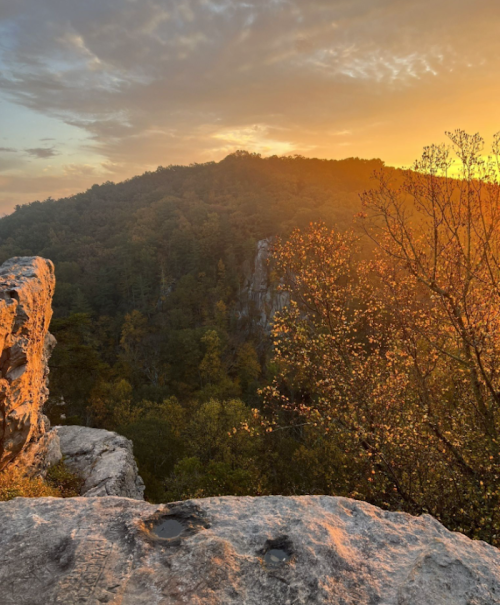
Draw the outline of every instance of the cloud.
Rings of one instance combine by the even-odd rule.
[[[53,157],[59,154],[54,148],[31,148],[23,150],[33,157],[40,159],[45,159]]]
[[[225,154],[231,153],[235,148],[268,155],[285,155],[291,153],[295,150],[294,142],[279,140],[273,137],[270,126],[257,124],[245,127],[230,129],[223,129],[212,134],[212,138],[218,143],[209,151],[217,153],[221,152]]]
[[[500,38],[497,29],[500,8],[489,0],[443,0],[437,3],[430,0],[167,0],[101,0],[97,2],[66,2],[59,0],[3,0],[0,28],[0,93],[11,102],[80,129],[84,135],[77,151],[57,135],[57,147],[36,147],[36,142],[24,144],[32,157],[47,159],[59,154],[59,170],[66,186],[71,178],[79,185],[110,173],[120,179],[160,165],[217,159],[241,147],[265,153],[295,153],[342,158],[348,141],[350,153],[365,157],[382,156],[393,163],[417,155],[421,145],[432,141],[446,129],[455,127],[488,128],[497,113]],[[63,162],[69,148],[80,158]],[[85,166],[101,166],[90,174]],[[82,169],[67,169],[77,163]]]
[[[17,151],[15,148],[7,147],[0,147],[0,152],[3,153],[17,153]]]
[[[69,176],[82,176],[93,175],[96,171],[96,167],[88,164],[68,164],[63,166],[64,175]]]

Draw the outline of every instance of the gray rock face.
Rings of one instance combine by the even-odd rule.
[[[84,479],[81,495],[86,497],[99,496],[120,496],[142,500],[145,488],[142,479],[138,474],[138,470],[133,454],[132,443],[124,437],[109,431],[78,426],[59,426],[54,428],[60,442],[61,453],[65,458],[65,464],[70,470]]]
[[[268,261],[270,257],[272,238],[258,241],[254,267],[252,272],[248,277],[244,286],[242,299],[243,305],[242,316],[255,317],[257,324],[262,328],[267,331],[276,312],[280,311],[289,301],[289,297],[287,293],[278,291],[277,285],[272,283]]]
[[[500,551],[484,543],[448,531],[428,515],[417,519],[405,514],[385,512],[365,503],[317,495],[312,497],[213,498],[159,506],[123,498],[19,499],[0,504],[0,601],[3,605],[98,604],[127,605],[213,605],[217,604],[244,605],[496,605],[500,603]],[[158,538],[153,528],[169,520],[177,520],[184,528],[179,537]],[[270,553],[272,549],[283,550],[288,561],[280,563],[281,553]]]

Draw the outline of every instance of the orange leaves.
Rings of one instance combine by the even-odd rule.
[[[372,222],[371,236],[378,245],[378,253],[369,261],[357,260],[355,236],[328,230],[324,224],[314,224],[305,232],[295,231],[287,242],[280,242],[276,249],[277,266],[292,301],[276,321],[273,332],[277,373],[272,386],[263,392],[267,410],[273,413],[276,424],[285,416],[287,423],[300,425],[305,418],[319,439],[330,439],[342,452],[350,442],[354,455],[370,462],[368,497],[383,502],[394,491],[407,510],[429,512],[463,529],[469,522],[463,510],[482,510],[500,536],[500,478],[495,469],[500,465],[499,437],[500,429],[500,193],[490,177],[484,178],[488,188],[478,186],[477,176],[484,166],[474,166],[475,141],[458,134],[453,140],[465,146],[462,152],[470,174],[464,181],[448,178],[449,152],[441,147],[427,148],[415,171],[405,171],[402,183],[395,187],[381,174],[378,188],[364,194],[368,217]],[[360,484],[353,492],[364,493]]]

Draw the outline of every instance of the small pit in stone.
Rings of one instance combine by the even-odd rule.
[[[159,524],[152,528],[153,533],[160,538],[166,539],[170,539],[179,537],[185,529],[184,525],[176,519],[165,519]]]
[[[263,548],[258,553],[262,558],[268,568],[279,568],[294,558],[294,549],[291,540],[286,536],[282,536],[275,539],[267,540]]]
[[[188,502],[181,502],[160,508],[156,513],[148,519],[144,519],[140,524],[141,531],[146,539],[148,539],[159,547],[168,548],[179,546],[184,541],[198,532],[209,528],[210,524],[204,510],[192,503]]]
[[[280,566],[290,560],[291,555],[281,549],[270,549],[265,555],[264,559],[267,564],[274,567]]]

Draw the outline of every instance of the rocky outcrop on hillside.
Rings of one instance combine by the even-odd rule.
[[[385,512],[365,503],[342,498],[318,496],[310,497],[213,498],[159,506],[124,498],[18,499],[0,504],[0,580],[2,605],[86,604],[157,605],[220,605],[303,605],[326,604],[347,605],[498,605],[500,601],[500,550],[449,531],[429,516],[415,518],[406,514]]]
[[[53,428],[60,441],[60,445],[65,464],[71,472],[80,476],[84,480],[81,495],[86,497],[99,496],[122,496],[142,500],[145,488],[142,479],[139,475],[132,448],[132,442],[124,437],[109,431],[78,426],[61,426]]]
[[[271,255],[272,241],[272,237],[258,241],[253,271],[246,278],[242,292],[241,300],[242,306],[241,317],[249,317],[259,326],[266,331],[270,330],[270,325],[276,312],[280,311],[289,301],[289,297],[287,293],[278,291],[278,284],[272,283],[269,261]]]
[[[0,470],[15,459],[24,465],[34,469],[42,468],[47,459],[57,457],[57,436],[47,434],[48,420],[42,415],[42,408],[47,398],[48,359],[56,341],[48,332],[52,311],[51,304],[55,283],[53,263],[38,257],[16,257],[0,266]]]

